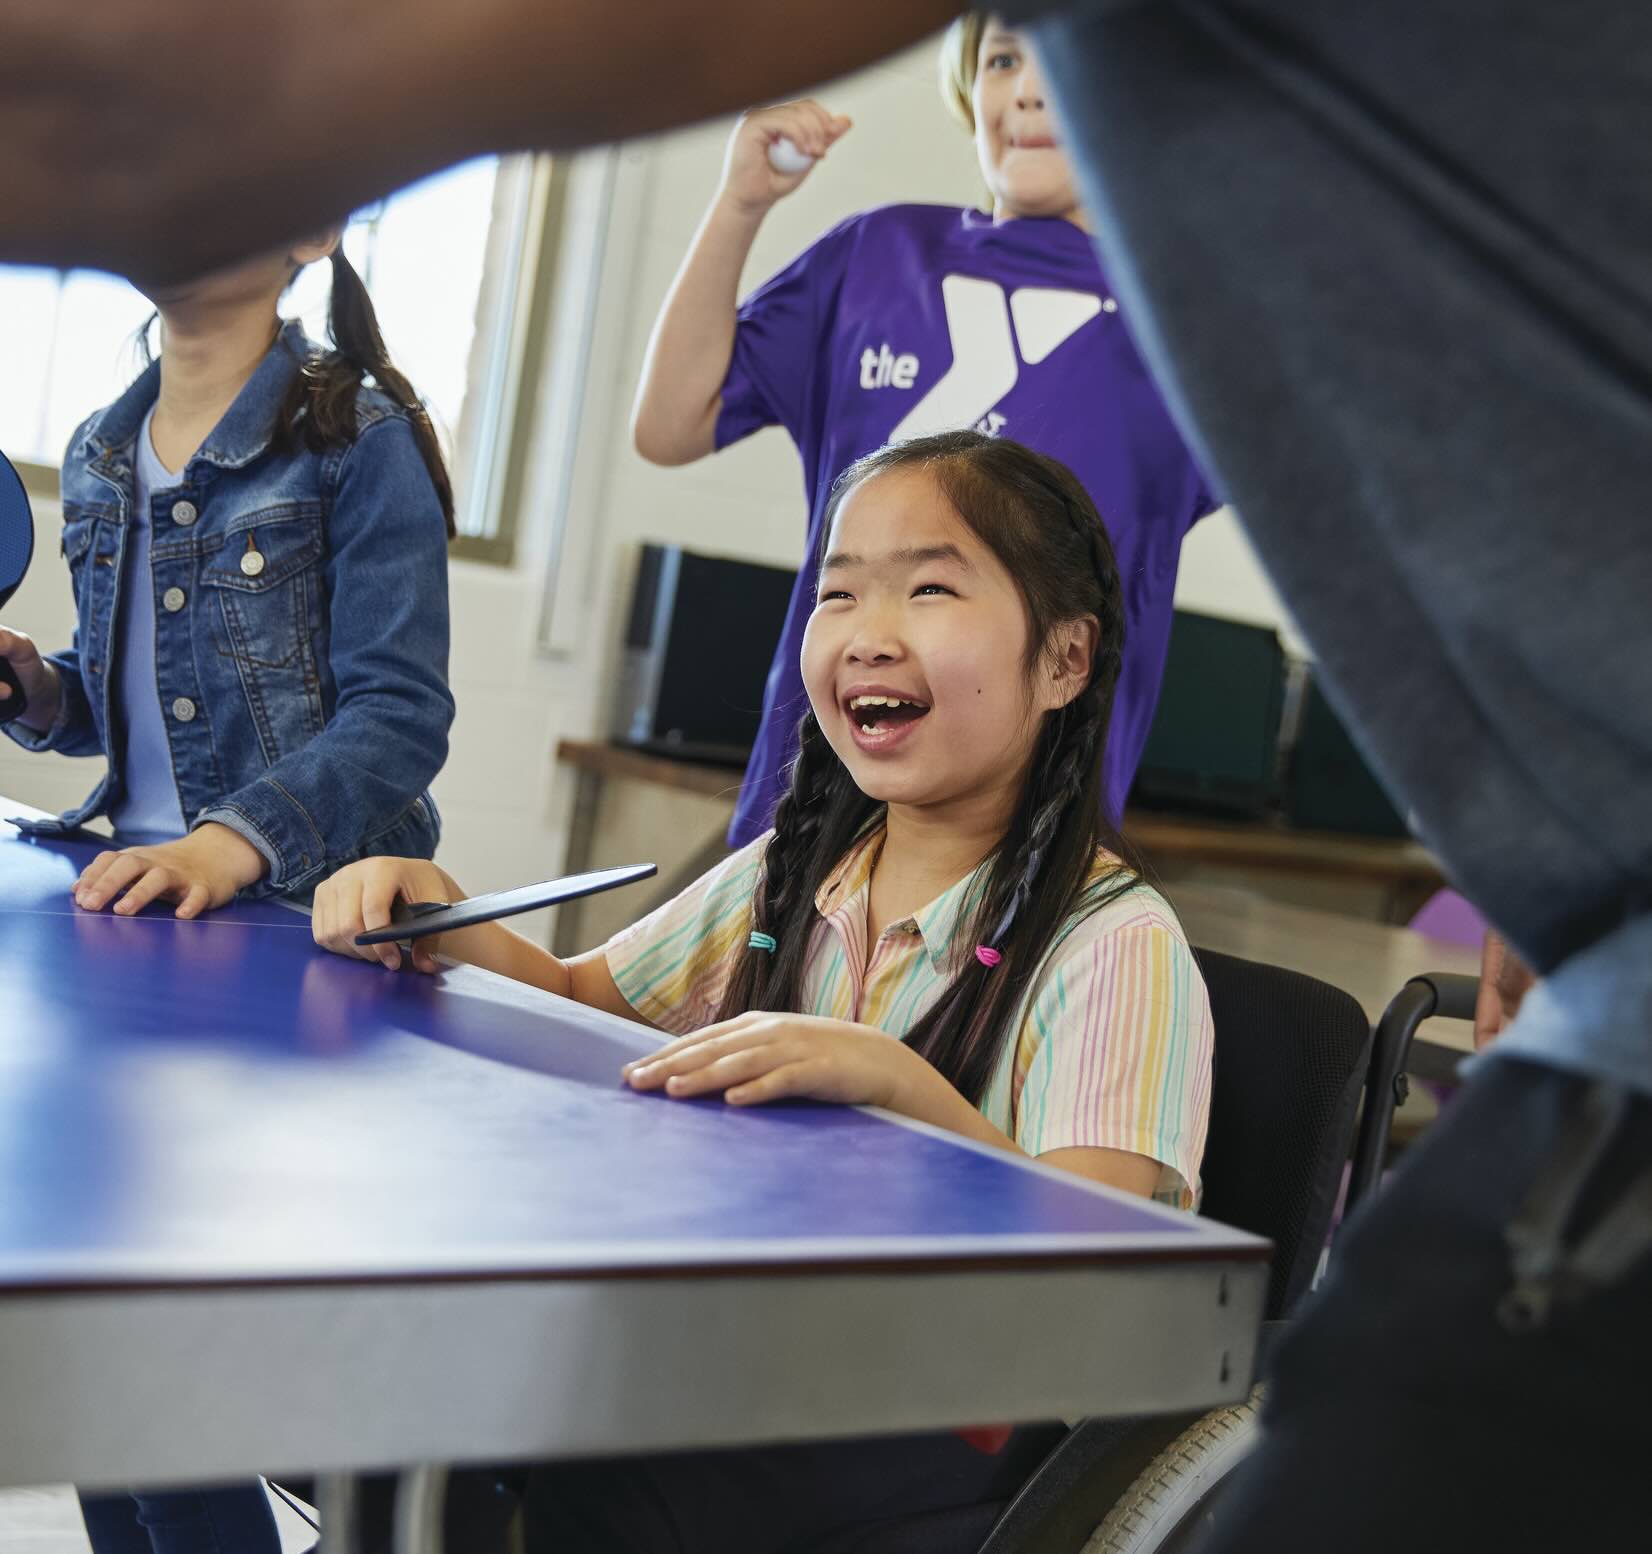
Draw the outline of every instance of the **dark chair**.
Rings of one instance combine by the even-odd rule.
[[[1325,1247],[1364,1094],[1367,1129],[1386,1135],[1404,1045],[1384,1044],[1382,1072],[1374,1071],[1372,1028],[1361,1006],[1349,995],[1309,976],[1208,951],[1195,951],[1210,996],[1215,1034],[1214,1080],[1209,1135],[1203,1166],[1203,1214],[1270,1239],[1275,1245],[1265,1318],[1277,1323],[1312,1285]],[[1022,1554],[1079,1550],[1144,1468],[1203,1416],[1183,1414],[1144,1418],[1084,1420],[1073,1428],[1009,1505],[992,1503],[841,1530],[818,1542],[809,1554]]]

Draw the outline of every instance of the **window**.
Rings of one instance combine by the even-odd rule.
[[[0,378],[0,445],[15,464],[56,467],[74,427],[92,410],[114,398],[139,368],[135,333],[152,309],[126,282],[94,272],[0,268],[0,358],[7,366]]]
[[[359,213],[346,231],[345,248],[372,295],[391,358],[424,397],[451,463],[460,538],[454,551],[480,559],[508,561],[512,550],[514,509],[522,486],[519,472],[550,291],[549,267],[562,181],[547,159],[485,158],[449,170]],[[117,397],[142,367],[139,333],[153,310],[125,280],[93,272],[0,266],[0,444],[35,490],[55,492],[56,468],[72,431],[87,414]],[[326,341],[328,267],[315,264],[300,275],[281,307],[285,315],[301,317],[311,338]]]

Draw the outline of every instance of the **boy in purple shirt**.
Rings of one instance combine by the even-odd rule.
[[[894,205],[867,211],[838,225],[736,307],[740,271],[766,212],[808,176],[780,170],[768,153],[782,139],[817,160],[850,126],[810,101],[749,113],[731,137],[723,181],[656,324],[638,396],[633,429],[639,451],[658,464],[687,463],[770,425],[785,426],[800,451],[809,503],[808,554],[813,554],[832,481],[852,461],[888,442],[961,426],[1010,436],[1068,464],[1087,488],[1113,535],[1128,611],[1125,653],[1106,758],[1105,790],[1112,815],[1121,812],[1151,721],[1164,665],[1180,542],[1193,523],[1215,505],[1137,355],[1087,233],[1036,64],[1020,36],[978,13],[955,23],[942,53],[949,101],[973,127],[981,169],[993,198],[993,213],[944,206]],[[802,568],[766,685],[762,723],[731,829],[731,842],[742,846],[765,831],[784,784],[804,703],[798,648],[815,599],[812,567]]]

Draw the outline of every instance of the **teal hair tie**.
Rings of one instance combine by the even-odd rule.
[[[777,950],[778,942],[775,937],[765,933],[753,930],[749,936],[748,943],[750,948],[767,952],[772,954]]]

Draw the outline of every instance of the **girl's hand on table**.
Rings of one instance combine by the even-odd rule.
[[[141,846],[99,853],[78,879],[72,893],[77,906],[96,912],[113,902],[116,915],[133,915],[156,899],[178,902],[174,916],[186,920],[229,903],[241,889],[263,879],[268,866],[264,856],[236,831],[215,822],[207,822],[182,839],[152,846]]]
[[[338,871],[315,890],[311,930],[316,944],[339,955],[377,961],[393,971],[400,968],[403,953],[395,942],[365,947],[354,944],[356,935],[390,925],[398,901],[459,901],[464,893],[447,873],[428,860],[381,856],[361,860]],[[441,935],[431,935],[412,942],[411,959],[416,970],[429,974],[437,971]]]
[[[659,1090],[676,1099],[721,1093],[731,1105],[752,1105],[784,1099],[809,1099],[846,1104],[869,1104],[916,1116],[925,1115],[920,1101],[936,1084],[957,1095],[933,1067],[898,1040],[875,1028],[844,1021],[771,1012],[750,1012],[683,1037],[652,1054],[626,1065],[621,1074],[634,1090]]]

